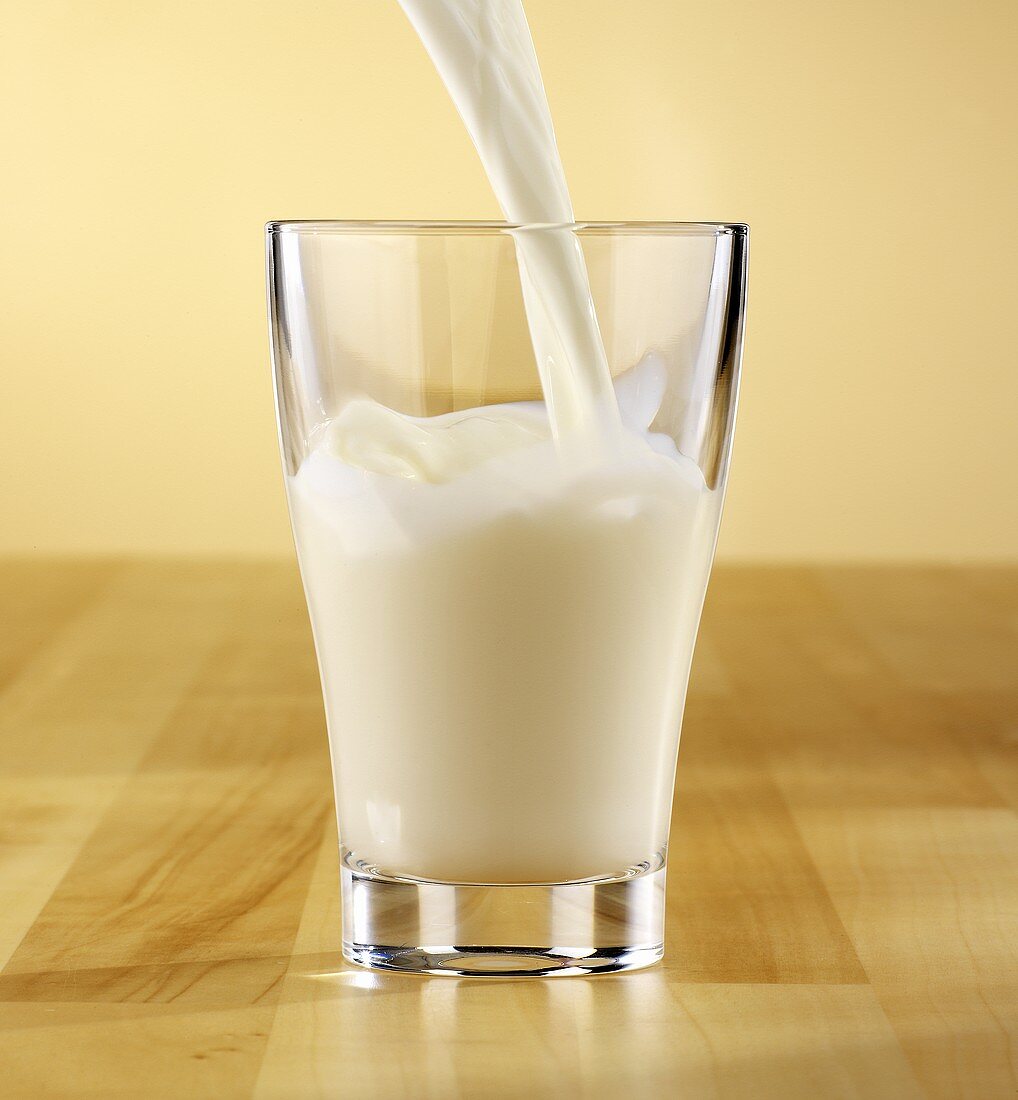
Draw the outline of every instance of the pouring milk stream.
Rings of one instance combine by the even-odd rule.
[[[353,398],[315,436],[288,489],[325,692],[342,841],[349,860],[392,874],[455,882],[551,882],[617,874],[660,857],[666,840],[680,713],[719,506],[695,463],[679,453],[670,437],[651,430],[665,391],[665,366],[651,354],[612,384],[591,295],[537,60],[520,0],[399,0],[448,89],[478,151],[514,237],[527,318],[545,400],[464,410],[435,417],[410,417],[365,398]]]
[[[509,223],[542,226],[571,224],[574,217],[533,42],[520,0],[399,0],[445,84],[477,150],[500,207]],[[525,307],[546,404],[556,438],[572,433],[603,436],[617,424],[617,409],[579,242],[570,230],[517,230],[515,237]]]

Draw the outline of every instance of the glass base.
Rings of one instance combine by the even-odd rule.
[[[663,956],[666,863],[661,855],[615,878],[537,885],[464,885],[382,875],[367,869],[350,853],[344,852],[341,874],[343,910],[343,954],[350,962],[373,968],[422,974],[467,977],[541,977],[612,973],[650,966]]]

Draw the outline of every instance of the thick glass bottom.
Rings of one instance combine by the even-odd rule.
[[[341,875],[343,908],[343,954],[349,961],[368,967],[421,974],[472,977],[541,977],[612,973],[649,966],[662,958],[666,867],[661,855],[614,878],[536,885],[462,885],[382,875],[362,867],[351,853],[344,852]]]

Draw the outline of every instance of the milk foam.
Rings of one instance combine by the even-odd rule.
[[[401,414],[365,398],[354,400],[315,434],[312,449],[292,483],[304,521],[322,525],[349,554],[412,552],[421,539],[447,539],[506,514],[572,507],[589,515],[621,518],[651,505],[662,492],[684,497],[693,510],[706,487],[698,466],[678,452],[670,436],[650,430],[665,391],[664,365],[651,354],[616,382],[621,424],[610,465],[591,465],[584,450],[573,455],[553,440],[546,408],[539,402],[496,405],[423,418]]]

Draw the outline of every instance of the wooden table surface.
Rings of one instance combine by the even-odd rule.
[[[685,722],[670,858],[667,959],[651,970],[606,978],[468,981],[372,973],[342,963],[336,849],[322,707],[299,583],[289,563],[19,563],[0,569],[0,1095],[7,1097],[754,1097],[1013,1097],[1018,1089],[1018,571],[998,569],[718,569],[708,601]]]

